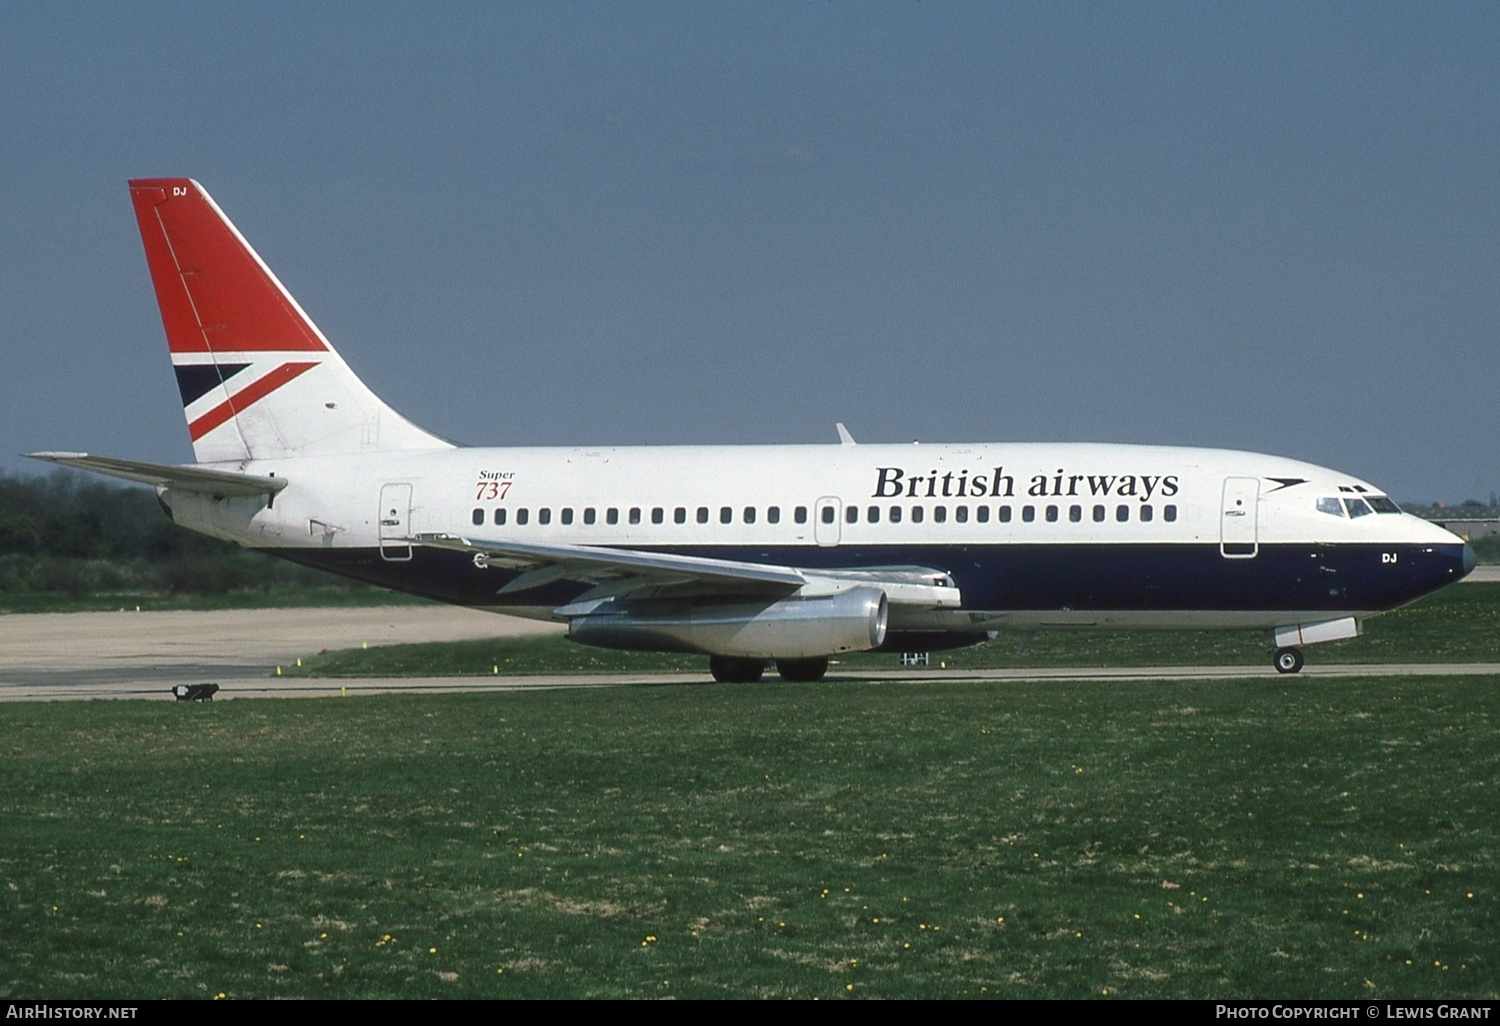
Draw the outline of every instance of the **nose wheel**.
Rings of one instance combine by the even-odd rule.
[[[1296,674],[1304,667],[1304,658],[1300,649],[1293,647],[1283,647],[1277,649],[1273,656],[1273,665],[1277,672],[1283,674]]]

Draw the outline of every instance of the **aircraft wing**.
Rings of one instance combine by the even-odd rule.
[[[28,458],[59,464],[154,486],[202,492],[218,497],[235,496],[273,495],[287,486],[288,479],[209,469],[195,466],[174,466],[96,456],[84,453],[52,452],[25,453]]]
[[[857,569],[810,569],[632,549],[472,539],[448,534],[418,534],[410,540],[415,544],[472,553],[478,566],[506,566],[523,572],[498,590],[498,595],[521,592],[562,579],[596,585],[593,591],[577,599],[577,603],[654,589],[686,587],[696,592],[743,596],[759,594],[771,599],[798,594],[804,597],[835,593],[861,584],[882,587],[891,603],[950,609],[961,605],[961,595],[946,572],[913,566]]]

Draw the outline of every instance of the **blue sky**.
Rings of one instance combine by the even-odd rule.
[[[831,442],[839,419],[862,441],[1126,441],[1244,448],[1296,456],[1366,477],[1407,501],[1483,499],[1500,487],[1500,292],[1500,7],[1478,4],[962,4],[911,3],[337,5],[5,4],[0,14],[0,468],[22,470],[19,451],[66,448],[172,463],[192,459],[124,180],[188,174],[203,183],[369,385],[418,423],[455,440],[492,444]]]

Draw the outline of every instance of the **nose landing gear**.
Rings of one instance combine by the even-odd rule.
[[[1304,667],[1304,658],[1301,650],[1295,647],[1282,647],[1275,650],[1273,657],[1273,665],[1277,672],[1283,674],[1296,674]]]

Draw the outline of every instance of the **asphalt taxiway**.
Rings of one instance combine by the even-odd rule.
[[[214,681],[221,687],[217,698],[349,696],[387,692],[456,692],[598,687],[691,685],[708,683],[708,673],[680,673],[407,678],[301,678],[276,675],[276,668],[321,651],[400,643],[460,640],[562,631],[560,626],[443,606],[410,605],[353,609],[345,608],[0,615],[0,700],[170,699],[173,685]],[[1225,666],[963,670],[916,668],[860,672],[858,679],[920,682],[1049,680],[1118,683],[1148,679],[1276,678],[1269,664]],[[1429,676],[1500,673],[1500,664],[1313,664],[1303,669],[1301,680],[1378,675]],[[829,678],[841,676],[834,665]]]
[[[0,616],[0,700],[168,696],[174,684],[218,682],[226,695],[242,693],[264,694],[293,679],[275,677],[276,669],[322,651],[406,643],[451,641],[563,631],[556,625],[439,605],[404,605],[364,608],[309,608],[201,611],[16,614]]]

